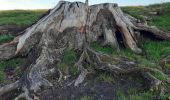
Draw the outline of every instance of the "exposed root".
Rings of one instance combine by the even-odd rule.
[[[100,54],[96,52],[89,48],[88,47],[88,51],[92,54],[93,58],[93,60],[96,65],[95,69],[99,70],[103,70],[109,72],[113,74],[118,74],[116,75],[122,74],[120,75],[125,74],[137,73],[142,73],[143,78],[148,80],[150,82],[150,86],[149,86],[151,90],[156,90],[160,89],[160,84],[161,86],[162,81],[159,80],[149,73],[152,72],[158,72],[163,73],[157,69],[150,68],[144,67],[146,68],[136,67],[122,67],[121,65],[117,64],[117,65],[105,63],[106,62],[102,62],[99,56],[100,56]],[[126,64],[123,66],[134,66],[134,63],[130,62],[130,63],[128,62],[123,63]]]
[[[27,100],[34,100],[29,96],[29,92],[27,88],[25,87],[23,87],[23,89],[24,93],[21,94],[14,99],[17,100],[24,99],[25,98]]]
[[[60,69],[58,69],[59,75],[60,73],[58,81],[59,83],[62,79],[63,75]]]
[[[90,62],[90,59],[87,53],[87,52],[86,48],[81,55],[78,61],[74,66],[77,67],[78,67],[78,68],[81,72],[81,73],[75,81],[74,86],[77,86],[83,82],[86,77],[88,73],[87,69],[84,68],[82,64],[83,61],[88,60],[86,61]]]
[[[151,74],[148,72],[142,72],[142,76],[145,77],[143,78],[149,81],[149,87],[151,91],[155,91],[153,90],[159,91],[160,90],[160,86],[162,82],[163,81],[161,81],[156,78]]]
[[[140,31],[145,31],[150,33],[154,36],[159,39],[166,40],[170,40],[170,33],[164,32],[156,28],[154,28],[144,25],[135,25],[138,27],[134,29],[136,29]]]
[[[17,44],[16,43],[14,44],[6,44],[0,45],[0,60],[7,60],[14,57],[15,56],[15,52]]]
[[[74,86],[77,86],[83,82],[86,77],[88,73],[88,72],[85,68],[82,72],[81,70],[81,73],[75,81]]]
[[[2,96],[2,95],[11,91],[15,90],[20,87],[19,81],[17,81],[11,84],[6,85],[0,88],[0,96]]]

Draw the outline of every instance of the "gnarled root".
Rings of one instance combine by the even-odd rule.
[[[19,81],[17,81],[11,84],[6,85],[0,88],[0,96],[2,96],[2,95],[11,91],[15,90],[20,87]]]
[[[127,74],[136,73],[136,72],[141,73],[144,79],[148,81],[147,82],[149,81],[149,88],[152,90],[159,90],[160,88],[160,84],[161,86],[162,81],[161,81],[156,78],[151,74],[149,73],[152,72],[158,72],[162,73],[157,69],[150,68],[144,67],[146,68],[137,67],[135,63],[130,61],[122,61],[121,64],[110,64],[102,61],[100,57],[101,56],[109,56],[107,55],[96,52],[93,50],[89,48],[85,49],[88,51],[83,52],[77,64],[75,64],[82,68],[84,70],[81,70],[81,74],[79,76],[76,80],[75,82],[75,86],[78,86],[76,85],[81,84],[88,73],[86,69],[84,69],[81,62],[85,59],[84,58],[88,57],[88,60],[90,60],[90,64],[91,64],[96,67],[93,69],[100,70],[101,70],[109,72],[115,75],[121,75],[119,74],[123,75]],[[84,56],[86,53],[86,57]],[[123,66],[122,64],[123,62]]]
[[[54,63],[60,59],[56,57],[60,57],[60,52],[56,52],[59,54],[56,54],[55,52],[47,50],[48,51],[42,51],[41,55],[28,67],[27,68],[23,76],[20,80],[16,81],[16,82],[5,86],[0,88],[0,96],[8,92],[11,92],[12,90],[21,89],[25,92],[21,94],[14,100],[19,100],[21,98],[25,98],[27,100],[32,100],[30,96],[30,91],[33,91],[33,94],[38,92],[41,88],[42,87],[51,87],[52,85],[52,83],[51,83],[46,79],[45,78],[47,75],[52,74],[55,72],[54,67]]]
[[[19,100],[25,98],[27,100],[34,100],[28,95],[30,94],[27,88],[25,87],[23,87],[23,89],[24,93],[21,94],[15,98],[15,100]]]

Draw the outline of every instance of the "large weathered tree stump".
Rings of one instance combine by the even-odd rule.
[[[18,88],[22,89],[25,92],[16,98],[17,99],[24,97],[29,100],[33,99],[29,95],[30,91],[36,92],[41,89],[42,85],[48,87],[54,85],[46,79],[45,76],[54,73],[55,69],[54,65],[61,60],[64,50],[68,49],[77,50],[81,51],[81,55],[79,60],[75,64],[81,71],[81,73],[75,81],[75,86],[83,82],[84,79],[88,73],[86,69],[84,68],[82,63],[85,61],[91,64],[96,65],[95,69],[102,70],[117,74],[124,74],[138,71],[143,73],[148,72],[142,75],[149,77],[148,80],[154,80],[154,85],[160,84],[160,81],[153,78],[154,77],[147,73],[155,70],[147,68],[140,68],[132,67],[136,63],[130,62],[124,62],[128,67],[123,67],[119,65],[114,65],[101,61],[100,56],[104,55],[92,50],[89,46],[91,42],[99,42],[103,45],[108,45],[112,46],[116,50],[120,50],[121,45],[123,45],[127,48],[130,48],[133,52],[139,54],[143,52],[138,46],[138,41],[136,37],[136,33],[144,31],[150,33],[158,38],[163,39],[170,40],[170,34],[161,31],[156,29],[151,28],[148,26],[144,26],[138,25],[126,16],[124,14],[118,6],[117,4],[113,4],[109,3],[105,4],[101,4],[90,6],[84,3],[78,2],[72,2],[60,1],[57,6],[48,13],[33,25],[25,30],[23,35],[20,36],[13,41],[0,46],[0,60],[4,60],[9,59],[16,56],[29,56],[31,60],[29,64],[26,67],[25,73],[21,79],[14,83],[0,88],[0,95],[11,91]],[[119,38],[123,38],[121,42]],[[103,56],[108,56],[107,54]],[[119,35],[120,37],[116,36]]]

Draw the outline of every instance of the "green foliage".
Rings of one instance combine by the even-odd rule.
[[[74,64],[76,60],[76,53],[74,51],[70,50],[66,50],[63,55],[62,63],[63,62],[67,64],[67,65]]]
[[[111,53],[115,52],[115,50],[109,46],[106,46],[104,47],[99,44],[100,43],[94,42],[93,43],[92,42],[90,46],[92,46],[90,47],[97,51],[104,52],[102,53],[113,54]]]
[[[92,100],[92,97],[88,96],[84,96],[79,99],[81,100]]]
[[[9,25],[13,24],[11,25],[26,26],[31,25],[33,23],[39,18],[39,16],[46,12],[48,10],[9,10],[7,11],[0,11],[0,25]]]
[[[99,80],[107,83],[111,83],[114,82],[113,76],[109,73],[99,73],[99,76],[96,78]]]
[[[14,37],[11,35],[3,34],[5,35],[0,35],[0,44],[6,42],[7,42],[13,39]]]

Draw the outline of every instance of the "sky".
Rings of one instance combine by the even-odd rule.
[[[0,10],[6,10],[21,9],[47,9],[52,8],[61,0],[0,0]],[[89,4],[91,5],[101,3],[118,3],[119,6],[128,6],[143,5],[147,5],[157,3],[170,2],[170,0],[89,0]],[[69,1],[78,1],[85,2],[85,0],[66,0]]]

